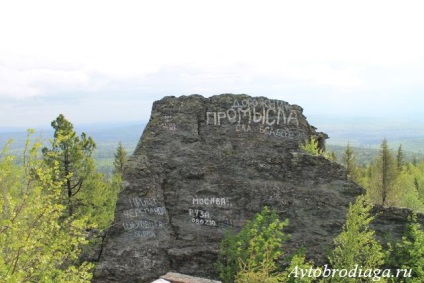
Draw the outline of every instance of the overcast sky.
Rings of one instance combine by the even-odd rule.
[[[424,98],[424,21],[423,12],[424,4],[419,1],[209,1],[121,1],[42,1],[15,1],[0,1],[0,127],[22,126],[26,127],[47,126],[62,112],[73,124],[98,122],[140,121],[149,119],[152,102],[168,95],[178,96],[196,93],[208,96],[224,93],[244,93],[254,96],[265,96],[301,105],[306,116],[323,115],[334,117],[338,115],[388,117],[406,119],[423,116]]]

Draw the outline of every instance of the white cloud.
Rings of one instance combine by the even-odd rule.
[[[20,99],[28,97],[34,97],[40,95],[60,95],[61,92],[80,91],[82,90],[87,93],[96,91],[106,88],[109,80],[88,70],[80,69],[63,69],[48,67],[31,67],[17,68],[12,65],[0,65],[0,97],[12,97]]]
[[[371,70],[406,70],[402,77],[421,78],[417,74],[424,62],[424,41],[420,35],[424,20],[420,1],[308,1],[160,1],[48,1],[3,1],[0,6],[0,98],[9,97],[22,99],[54,95],[66,99],[72,92],[95,98],[102,93],[116,93],[116,97],[108,96],[105,106],[112,105],[120,93],[140,92],[146,98],[150,93],[185,94],[197,92],[208,95],[224,92],[256,93],[262,91],[303,93],[307,90],[331,88],[343,93],[359,89],[357,96],[368,96],[376,86],[375,74]],[[408,80],[394,80],[395,72],[388,72],[392,88],[402,88]],[[380,76],[377,83],[382,84],[385,79]],[[415,86],[419,87],[419,80],[414,79]]]

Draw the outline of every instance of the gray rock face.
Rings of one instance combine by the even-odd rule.
[[[349,203],[358,195],[364,192],[362,188],[347,180],[345,171],[341,166],[322,157],[301,153],[299,145],[312,136],[317,137],[322,145],[327,136],[308,124],[301,107],[280,101],[259,97],[226,94],[207,98],[197,95],[165,98],[154,103],[151,118],[134,153],[129,160],[125,175],[125,187],[119,197],[114,222],[108,233],[98,269],[95,282],[150,282],[169,271],[209,278],[217,278],[214,264],[217,258],[219,243],[228,228],[239,230],[247,220],[266,205],[277,210],[282,220],[289,217],[290,223],[286,232],[293,235],[284,248],[289,252],[304,246],[309,258],[319,265],[324,263],[333,238],[341,231]],[[384,220],[380,228],[384,229]]]

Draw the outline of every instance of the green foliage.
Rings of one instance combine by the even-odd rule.
[[[346,170],[348,178],[354,181],[357,181],[358,177],[357,166],[357,164],[354,152],[352,148],[348,142],[342,158],[342,163]]]
[[[374,237],[375,232],[369,228],[369,223],[374,219],[369,214],[371,207],[370,205],[366,203],[364,196],[359,196],[354,204],[350,204],[345,225],[343,227],[341,234],[334,239],[335,249],[330,257],[330,261],[333,268],[340,269],[353,269],[357,265],[364,269],[373,269],[378,268],[383,265],[385,255],[380,244]],[[340,278],[340,281],[335,280],[334,282],[356,282],[354,278]]]
[[[418,200],[424,205],[424,162],[419,163],[415,165],[415,166],[411,163],[407,165],[407,169],[403,171],[403,174],[405,174],[409,176],[410,180],[410,184],[413,183],[411,190],[413,190],[416,194]],[[420,211],[424,213],[424,206]]]
[[[77,204],[75,208],[74,215],[80,217],[85,217],[89,219],[89,224],[99,229],[107,229],[113,220],[118,194],[121,188],[122,180],[120,174],[114,174],[110,180],[107,180],[103,174],[95,172],[93,172],[87,178],[85,182],[86,189],[77,196],[75,197],[75,204]]]
[[[318,141],[316,138],[312,137],[311,138],[311,139],[300,146],[300,149],[304,150],[304,151],[313,155],[322,156],[326,158],[327,159],[335,161],[336,159],[336,157],[334,153],[330,153],[319,147]]]
[[[114,167],[114,173],[117,174],[123,175],[124,170],[127,160],[127,153],[123,146],[121,142],[119,142],[118,146],[115,153],[114,154],[114,158],[115,158],[113,163]]]
[[[398,266],[401,264],[400,268],[405,269],[412,269],[412,278],[405,278],[405,282],[424,282],[424,232],[421,228],[421,224],[417,223],[416,215],[413,215],[406,227],[405,231],[405,235],[402,237],[402,241],[396,244],[390,258],[390,263],[394,266]]]
[[[303,144],[300,148],[308,153],[315,155],[319,155],[321,154],[321,150],[318,146],[318,142],[317,139],[313,138],[311,138],[311,139]]]
[[[393,185],[394,190],[393,191],[397,193],[394,195],[394,199],[391,200],[391,205],[401,207],[406,207],[419,212],[424,212],[424,204],[420,195],[419,190],[417,190],[416,183],[417,179],[416,176],[422,175],[422,172],[419,172],[415,166],[409,165],[406,167],[410,169],[406,170],[402,170],[398,175]]]
[[[50,149],[46,147],[42,150],[45,162],[51,167],[58,166],[59,173],[57,178],[64,181],[62,185],[64,192],[64,202],[68,209],[68,215],[73,216],[75,203],[74,198],[78,193],[86,188],[86,180],[95,170],[94,162],[92,155],[96,145],[92,138],[88,137],[83,132],[79,138],[73,129],[73,125],[61,114],[50,124],[54,129],[54,139],[50,141],[52,145]]]
[[[270,211],[266,206],[260,214],[264,216],[268,215],[268,217],[261,218],[255,215],[254,221],[263,223],[249,227],[255,232],[245,237],[254,237],[250,239],[245,239],[249,246],[247,248],[248,258],[243,260],[242,256],[238,257],[238,265],[232,265],[238,269],[234,282],[239,283],[260,283],[264,282],[269,283],[285,282],[289,283],[304,282],[313,282],[314,278],[310,277],[292,276],[292,270],[304,269],[307,270],[313,267],[312,263],[306,261],[303,253],[298,253],[292,256],[289,267],[283,273],[277,265],[277,261],[282,254],[281,249],[282,242],[289,237],[281,232],[284,226],[288,224],[288,221],[280,222],[277,215],[270,215],[276,212]],[[241,244],[231,235],[229,236],[233,238],[229,243]],[[276,235],[272,236],[267,234],[273,233],[273,228]],[[266,229],[256,229],[258,226]],[[238,249],[238,252],[247,250]],[[237,240],[242,240],[245,238],[241,237]],[[266,227],[266,222],[271,224]],[[228,282],[233,282],[230,277]],[[268,218],[268,220],[263,219]]]
[[[251,254],[251,260],[249,260],[247,264],[240,260],[238,273],[236,274],[235,281],[237,283],[262,283],[260,282],[271,283],[284,282],[285,278],[283,274],[277,271],[278,269],[274,260],[271,260],[270,255],[269,257],[270,252],[268,249],[265,253],[265,257],[261,263],[257,264],[254,259],[256,255]]]
[[[60,201],[61,196],[62,180],[55,178],[59,173],[58,163],[53,163],[48,167],[37,155],[41,146],[40,142],[30,143],[29,134],[22,158],[22,165],[15,165],[15,156],[9,155],[6,148],[1,152],[0,161],[0,185],[2,194],[0,200],[0,282],[90,282],[93,265],[88,263],[80,264],[78,259],[81,248],[86,244],[85,230],[88,226],[86,218],[77,219],[70,217],[65,220],[60,219],[66,208]]]
[[[59,115],[57,119],[52,122],[52,127],[55,129],[54,138],[51,142],[51,149],[43,148],[44,161],[48,166],[57,165],[57,174],[54,174],[54,178],[58,180],[63,180],[62,185],[61,203],[67,208],[61,218],[65,220],[69,217],[77,219],[86,219],[85,224],[85,229],[94,228],[102,230],[108,228],[113,221],[117,197],[121,187],[121,178],[120,174],[114,174],[109,181],[104,174],[98,173],[94,163],[93,154],[96,147],[94,140],[83,133],[78,137],[71,123],[65,119],[64,115]],[[101,242],[101,237],[90,237],[90,243],[83,250],[84,253],[92,254]]]
[[[288,238],[281,230],[288,224],[288,220],[284,221],[280,221],[276,212],[266,207],[259,213],[255,214],[251,221],[247,221],[245,225],[239,233],[234,235],[232,232],[228,231],[221,243],[219,256],[217,266],[220,278],[225,283],[234,282],[236,276],[243,267],[247,267],[250,271],[262,267],[262,272],[270,271],[271,266],[269,264],[270,260],[272,263],[282,255],[281,246],[283,241]]]
[[[313,155],[323,155],[323,151],[324,152],[319,146],[318,140],[316,138],[312,137],[308,140],[310,141],[305,141],[305,143],[300,146],[301,149]]]
[[[372,174],[370,179],[369,188],[369,196],[373,203],[376,203],[384,206],[387,205],[393,205],[393,202],[396,198],[397,191],[395,189],[394,184],[397,177],[397,168],[395,159],[391,151],[388,147],[386,138],[382,143],[380,148],[379,155],[375,161],[375,164],[372,169]]]
[[[278,271],[277,264],[275,260],[271,260],[268,255],[270,251],[266,251],[264,260],[257,265],[251,263],[255,261],[251,261],[247,264],[240,262],[240,270],[237,274],[235,280],[236,283],[278,283],[294,283],[301,282],[306,283],[313,282],[315,278],[306,276],[302,278],[302,276],[298,274],[297,275],[291,274],[293,270],[297,270],[301,269],[308,270],[313,267],[312,263],[306,261],[303,254],[297,254],[293,256],[289,267],[283,272]],[[251,257],[256,257],[252,253]]]
[[[117,198],[122,182],[120,174],[114,174],[109,181],[103,174],[97,173],[92,155],[96,146],[93,140],[84,134],[78,137],[71,124],[62,114],[51,124],[55,130],[54,137],[51,141],[51,148],[42,148],[42,159],[38,155],[42,146],[40,142],[31,143],[29,136],[33,131],[29,132],[21,160],[8,152],[9,141],[0,154],[0,282],[91,282],[93,263],[80,262],[80,254],[96,249],[93,244],[101,238],[90,237],[92,242],[87,242],[88,230],[95,228],[106,229],[113,220]]]
[[[402,145],[399,145],[396,156],[396,163],[398,172],[401,172],[403,168],[404,164],[404,154],[402,149]]]
[[[418,212],[424,212],[424,161],[405,162],[402,146],[399,146],[396,155],[388,148],[386,139],[380,145],[379,153],[371,163],[366,166],[359,166],[354,158],[349,158],[352,155],[349,143],[345,151],[343,162],[344,166],[354,168],[354,178],[351,178],[367,190],[367,197],[370,202],[381,205],[389,206],[406,207]],[[350,161],[353,165],[348,165]]]
[[[307,283],[314,282],[314,278],[312,277],[304,277],[302,278],[299,274],[299,277],[295,277],[292,273],[295,269],[299,270],[303,269],[304,270],[309,270],[313,268],[313,263],[308,261],[306,261],[305,256],[303,253],[298,253],[293,256],[290,263],[289,267],[282,273],[283,282],[292,283]]]

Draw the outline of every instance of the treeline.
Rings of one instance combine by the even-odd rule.
[[[420,160],[415,157],[408,161],[405,157],[405,155],[401,145],[395,150],[389,148],[386,138],[382,141],[379,149],[377,155],[366,164],[357,162],[356,153],[352,146],[348,143],[342,155],[341,160],[337,160],[337,155],[333,152],[329,152],[319,148],[316,139],[312,139],[303,145],[302,144],[301,149],[311,154],[324,156],[326,158],[341,164],[346,168],[347,175],[349,179],[357,183],[366,189],[366,199],[371,203],[384,206],[391,206],[408,208],[417,212],[424,213],[424,160]]]
[[[84,260],[101,240],[102,231],[108,227],[113,219],[117,197],[121,187],[122,169],[126,161],[126,152],[120,143],[115,154],[114,173],[109,177],[97,171],[93,157],[96,146],[95,141],[84,133],[78,136],[72,125],[63,115],[59,115],[51,124],[54,130],[54,134],[48,146],[43,146],[42,142],[32,137],[34,131],[28,131],[27,140],[22,155],[11,154],[8,149],[12,142],[8,142],[0,152],[0,186],[1,190],[0,205],[0,282],[90,282],[95,264]]]
[[[388,206],[405,207],[420,212],[424,212],[424,161],[419,161],[415,158],[411,161],[406,161],[404,153],[401,144],[396,151],[389,148],[386,138],[381,143],[377,156],[367,165],[359,165],[356,160],[355,153],[352,147],[348,144],[345,149],[341,162],[345,166],[349,178],[364,187],[366,190],[367,199],[372,203],[384,206]]]

